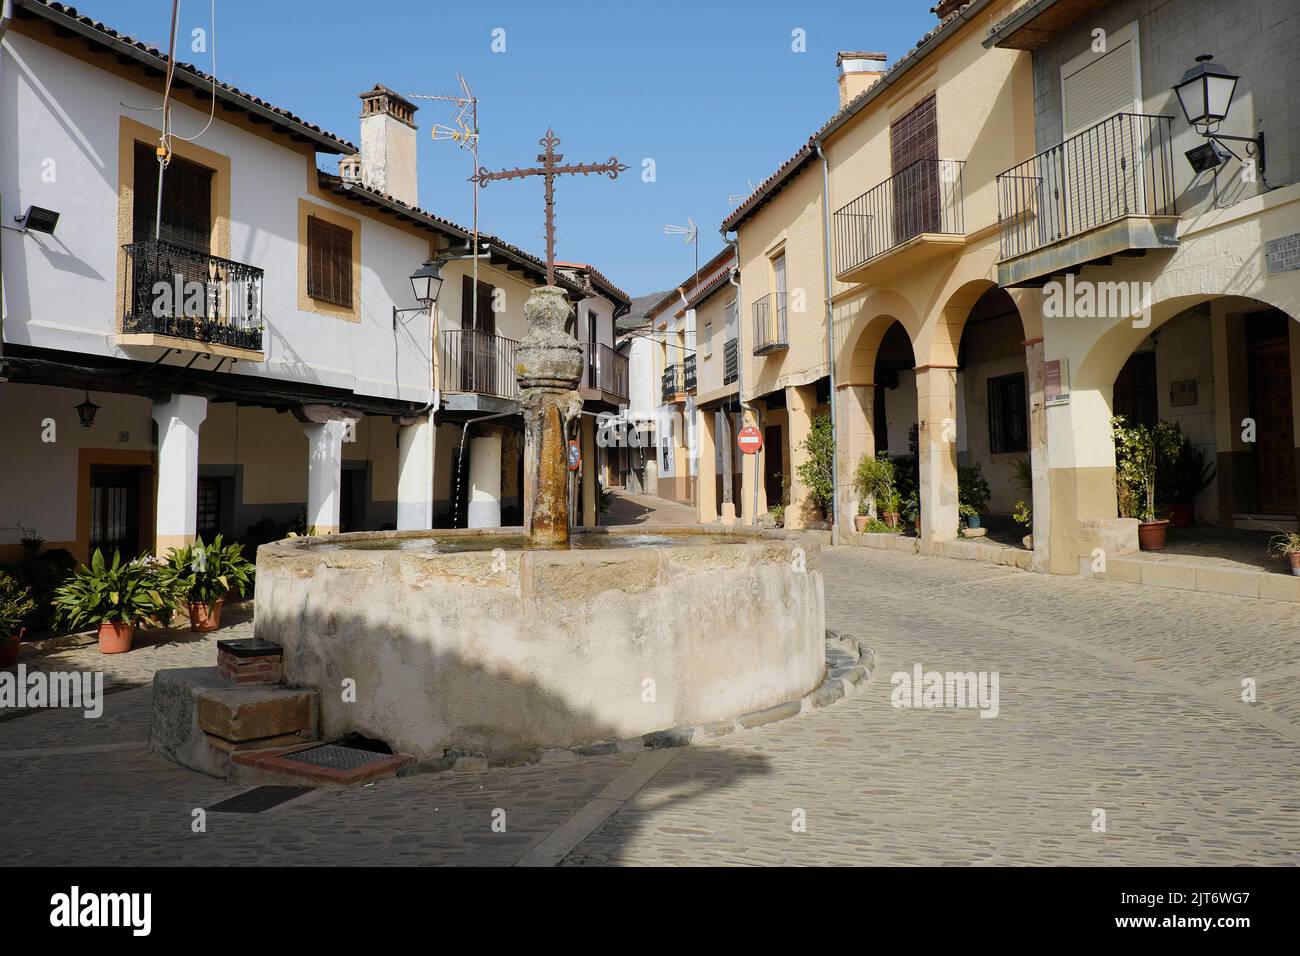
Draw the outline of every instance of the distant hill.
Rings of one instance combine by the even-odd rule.
[[[659,291],[634,297],[629,312],[617,321],[618,330],[623,331],[643,325],[646,313],[653,305],[663,299],[671,290]]]

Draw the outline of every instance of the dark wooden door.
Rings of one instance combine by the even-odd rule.
[[[939,231],[940,194],[936,105],[933,93],[892,124],[890,132],[894,243],[898,244],[923,233]]]
[[[1295,515],[1297,511],[1296,480],[1296,456],[1294,440],[1289,344],[1288,338],[1274,338],[1254,342],[1249,345],[1252,410],[1256,423],[1256,468],[1258,505],[1261,512],[1274,515]]]
[[[784,498],[782,427],[778,426],[767,426],[764,431],[764,442],[762,452],[764,460],[764,488],[769,508],[783,502]]]
[[[106,559],[111,562],[114,551],[120,552],[123,562],[136,558],[141,553],[140,504],[142,467],[92,466],[90,476],[89,548],[92,555],[97,548],[102,551]]]

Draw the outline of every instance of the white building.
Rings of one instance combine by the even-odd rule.
[[[178,62],[169,103],[172,135],[158,202],[160,125],[165,55],[46,0],[14,0],[0,29],[0,210],[4,299],[0,335],[0,428],[7,466],[0,470],[0,559],[33,534],[84,559],[95,546],[134,553],[216,533],[254,541],[278,535],[295,520],[320,532],[519,521],[522,460],[512,349],[526,329],[521,310],[530,288],[545,281],[541,261],[494,237],[482,236],[482,256],[469,261],[470,231],[417,208],[415,105],[380,85],[361,94],[363,148]],[[613,351],[613,319],[629,300],[590,266],[557,277],[578,309],[576,330],[581,340]],[[419,308],[409,276],[430,259],[445,263],[435,308]],[[617,389],[596,390],[590,400],[616,407]],[[614,382],[616,360],[599,358],[601,373]],[[42,209],[59,214],[52,231],[42,231]]]

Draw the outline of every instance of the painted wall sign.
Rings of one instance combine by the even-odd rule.
[[[1044,361],[1044,401],[1046,405],[1061,405],[1069,403],[1069,377],[1068,358]]]

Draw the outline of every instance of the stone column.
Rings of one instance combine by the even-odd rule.
[[[814,408],[816,403],[816,385],[788,386],[785,391],[788,414],[788,440],[789,456],[788,475],[790,479],[790,501],[785,511],[785,527],[791,529],[802,529],[813,519],[815,506],[807,487],[798,477],[797,467],[809,461],[809,453],[802,447],[811,432]]]
[[[598,523],[598,496],[600,471],[595,434],[595,420],[592,416],[583,414],[580,419],[580,441],[581,463],[581,506],[582,526],[587,527],[595,527]]]
[[[301,422],[308,441],[308,492],[306,521],[309,530],[317,534],[333,534],[339,531],[340,521],[342,444],[345,437],[359,419],[359,414],[330,406],[310,405],[301,407],[294,412]]]
[[[842,386],[839,390],[837,427],[839,442],[836,452],[838,457],[837,492],[838,510],[846,530],[851,529],[852,518],[858,513],[858,498],[853,488],[854,477],[859,461],[864,457],[875,457],[874,416],[875,387],[871,384]],[[884,511],[885,502],[876,502],[877,512]]]
[[[429,416],[416,419],[398,419],[398,470],[397,530],[426,530],[432,527],[433,468],[436,430]]]
[[[1045,400],[1045,377],[1044,342],[1040,339],[1025,342],[1027,377],[1029,400],[1029,445],[1032,476],[1032,496],[1034,568],[1041,572],[1050,572],[1051,520],[1049,466],[1047,442],[1047,420]]]
[[[195,539],[197,526],[197,495],[200,428],[207,415],[207,398],[179,394],[153,405],[152,416],[158,427],[158,477],[155,531],[155,554],[164,556],[169,549],[187,545]]]
[[[717,490],[717,423],[715,411],[710,409],[697,409],[697,428],[699,462],[697,484],[697,496],[698,520],[702,523],[715,523],[718,519]]]
[[[732,427],[732,412],[726,407],[716,413],[716,440],[722,451],[722,489],[721,500],[719,504],[722,524],[730,526],[735,524],[738,512],[736,497],[737,483],[735,473],[735,457],[736,453],[735,438]]]
[[[742,455],[742,491],[738,505],[743,523],[750,525],[757,524],[758,517],[766,513],[768,507],[762,475],[763,462],[766,451],[755,454]],[[754,425],[762,432],[762,402],[751,402],[752,409],[746,409],[742,415],[743,427]]]
[[[467,528],[497,528],[501,526],[501,481],[502,441],[500,433],[494,429],[469,440],[469,465],[468,472],[469,492],[467,508]]]
[[[958,521],[958,504],[956,442],[956,371],[954,367],[926,366],[915,369],[918,406],[918,446],[920,475],[921,538],[927,542],[955,539],[957,535]]]
[[[569,542],[567,444],[570,421],[581,412],[582,398],[575,388],[582,371],[582,353],[580,345],[565,329],[572,311],[561,288],[550,286],[533,289],[523,309],[530,330],[516,350],[516,368],[525,427],[524,529],[532,546],[566,548]]]

